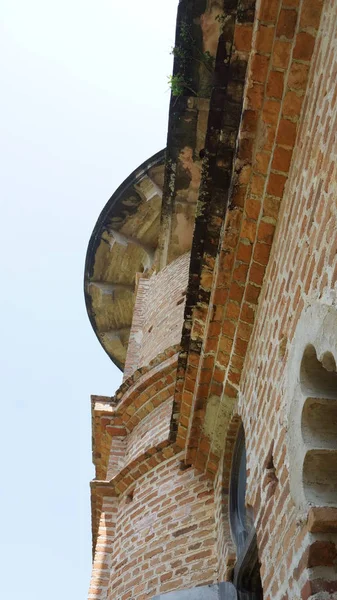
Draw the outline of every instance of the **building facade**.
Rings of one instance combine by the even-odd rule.
[[[115,192],[98,219],[89,244],[85,270],[85,295],[89,317],[100,343],[125,376],[114,397],[92,397],[93,453],[96,476],[91,485],[93,548],[93,566],[89,600],[201,599],[238,598],[242,600],[337,599],[337,139],[337,3],[330,0],[181,0],[178,9],[176,40],[167,147],[140,166]]]

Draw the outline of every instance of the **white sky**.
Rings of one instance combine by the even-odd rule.
[[[120,383],[120,374],[105,354],[92,331],[86,314],[83,296],[83,273],[85,254],[90,235],[101,210],[115,189],[135,167],[166,145],[169,94],[167,78],[172,69],[171,48],[174,40],[177,0],[53,0],[0,0],[0,128],[1,233],[0,244],[1,280],[0,290],[1,322],[1,420],[0,549],[1,597],[5,600],[81,600],[86,599],[91,567],[91,539],[89,481],[92,477],[91,450],[90,393],[112,395]]]

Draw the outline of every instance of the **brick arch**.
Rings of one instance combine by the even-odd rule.
[[[269,260],[280,208],[291,165],[292,155],[300,125],[302,105],[305,111],[305,96],[322,6],[321,0],[305,0],[301,2],[276,0],[257,1],[253,23],[237,23],[234,38],[234,48],[249,60],[233,175],[228,207],[224,221],[219,220],[215,237],[215,226],[212,222],[212,240],[219,240],[219,252],[214,256],[203,256],[204,264],[200,265],[199,282],[199,297],[211,297],[207,307],[197,307],[189,325],[188,334],[193,340],[188,353],[181,357],[176,397],[191,416],[192,423],[187,426],[180,420],[177,439],[182,448],[187,443],[187,458],[213,478],[219,463],[219,455],[210,436],[204,440],[202,416],[206,413],[208,399],[225,395],[234,399],[240,387],[242,370],[253,328],[260,294]]]
[[[217,504],[217,547],[219,576],[220,580],[226,581],[231,580],[232,571],[236,557],[236,552],[230,528],[229,503],[229,494],[231,473],[233,454],[239,430],[243,423],[241,417],[237,413],[233,413],[226,432],[223,455],[220,464],[215,485]]]

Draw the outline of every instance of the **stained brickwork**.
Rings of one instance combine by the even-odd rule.
[[[192,340],[181,379],[177,385],[177,398],[181,403],[181,415],[192,415],[192,424],[187,427],[180,418],[177,441],[183,447],[188,443],[188,459],[214,477],[219,465],[219,447],[203,433],[208,397],[219,398],[219,419],[221,415],[221,402],[225,396],[228,407],[232,410],[238,393],[243,365],[255,318],[256,310],[270,254],[281,202],[283,197],[299,123],[303,100],[307,88],[311,56],[314,47],[312,42],[304,55],[300,53],[302,36],[316,39],[322,5],[321,1],[284,2],[274,0],[272,4],[266,1],[258,2],[253,30],[243,114],[239,135],[239,147],[234,169],[232,195],[222,228],[219,224],[219,237],[220,251],[213,256],[205,255],[199,282],[199,296],[209,298],[209,302],[199,303],[193,308],[192,321],[188,324],[187,335]],[[245,44],[248,51],[247,25],[244,36]],[[242,39],[237,32],[236,39]]]

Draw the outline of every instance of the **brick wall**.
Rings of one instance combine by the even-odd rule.
[[[126,453],[126,446],[127,440],[126,436],[118,436],[116,435],[111,438],[111,443],[109,451],[109,457],[107,473],[107,479],[109,480],[119,472],[123,467],[125,463]]]
[[[185,294],[188,279],[189,259],[189,252],[177,259],[158,273],[153,275],[150,279],[140,279],[138,287],[125,367],[124,374],[124,381],[138,368],[147,365],[150,361],[167,348],[180,342],[184,314]]]
[[[107,593],[110,575],[112,550],[115,533],[116,518],[118,509],[117,498],[104,498],[102,505],[102,511],[100,517],[97,536],[97,541],[92,569],[92,573],[88,597],[88,600],[105,600],[107,597]]]
[[[307,513],[299,514],[290,496],[289,475],[293,457],[288,453],[286,430],[287,423],[288,387],[289,353],[294,343],[294,334],[303,310],[315,302],[336,306],[337,254],[336,149],[337,91],[337,4],[330,0],[324,3],[321,23],[317,39],[290,172],[280,212],[278,225],[264,285],[261,293],[257,315],[244,367],[239,405],[246,431],[249,478],[248,502],[254,506],[260,554],[262,565],[261,570],[265,599],[322,597],[319,593],[325,592],[324,598],[335,597],[337,586],[334,566],[337,554],[335,537],[331,532],[319,535],[308,531]],[[317,26],[317,3],[304,2],[303,18],[308,20],[307,25]],[[267,455],[272,456],[277,480],[276,487],[271,488],[266,473]],[[307,77],[305,62],[297,61],[297,77]],[[292,102],[303,101],[301,94],[296,93]],[[303,45],[303,50],[309,51],[309,45]]]
[[[116,531],[112,552],[111,573],[108,596],[109,600],[143,600],[174,589],[182,589],[197,585],[216,582],[217,578],[217,567],[215,547],[214,502],[213,485],[192,468],[181,470],[181,457],[177,456],[159,466],[141,479],[137,481],[131,497],[130,489],[120,497],[118,510]]]
[[[171,398],[155,409],[137,425],[127,437],[127,441],[125,457],[125,463],[126,465],[148,449],[158,445],[169,437],[170,423],[173,399]]]

